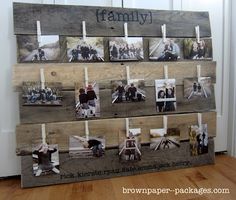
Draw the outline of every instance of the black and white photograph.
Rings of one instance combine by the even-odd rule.
[[[69,154],[71,157],[78,158],[96,158],[101,157],[104,155],[105,151],[105,138],[101,136],[83,136],[71,135],[69,139]]]
[[[211,97],[214,89],[212,84],[211,79],[210,77],[201,77],[197,78],[185,78],[184,81],[184,97],[190,100],[193,99],[200,99],[204,98],[206,99]]]
[[[129,37],[126,39],[122,37],[115,37],[117,38],[112,38],[109,42],[109,46],[110,60],[112,61],[139,60],[143,60],[144,56],[143,49],[143,42],[142,38],[136,37]]]
[[[127,81],[125,80],[111,81],[112,91],[112,104],[117,103],[129,103],[140,102],[145,101],[146,97],[145,87],[145,83],[144,80],[138,79],[131,79]]]
[[[100,104],[99,91],[99,87],[97,83],[96,82],[92,82],[91,84],[90,82],[86,88],[78,83],[75,84],[75,90],[76,116],[78,118],[91,118],[100,117]]]
[[[156,100],[156,104],[157,112],[167,112],[176,111],[176,90],[175,79],[158,79],[160,80],[155,80],[155,84]]]
[[[67,54],[68,62],[87,62],[89,61],[100,62],[104,61],[104,53],[103,38],[101,37],[86,37],[85,39],[78,37],[68,37],[66,38],[67,42]]]
[[[33,172],[34,176],[39,176],[51,174],[60,174],[59,165],[59,158],[58,145],[56,144],[51,145],[44,143],[37,145],[34,146],[32,151],[33,165]]]
[[[23,82],[22,87],[22,93],[23,105],[26,106],[61,106],[62,104],[62,84],[58,82],[45,82],[44,86],[43,84],[42,86],[41,82]]]
[[[119,158],[121,162],[132,162],[141,160],[141,129],[139,128],[135,128],[137,129],[129,129],[129,133],[127,136],[126,133],[119,133]]]
[[[183,49],[184,59],[199,60],[212,60],[212,40],[210,39],[200,39],[200,40],[198,43],[197,40],[192,38],[187,38],[189,39],[184,39],[183,44],[184,48]]]
[[[183,39],[177,38],[166,38],[165,43],[162,38],[152,38],[150,39],[149,40],[149,59],[155,61],[175,61],[179,60],[183,58]]]
[[[57,35],[42,35],[39,43],[36,36],[27,35],[17,36],[18,52],[18,61],[21,62],[40,62],[55,61],[59,61],[60,59],[60,53],[59,36]]]
[[[203,154],[208,153],[208,137],[207,124],[203,124],[202,123],[201,128],[197,125],[192,125],[189,130],[190,146],[190,152],[191,156],[197,156]]]
[[[154,151],[166,149],[171,149],[180,147],[180,130],[176,128],[168,128],[167,130],[163,128],[159,128],[161,129],[151,129],[150,132],[150,141],[151,141],[150,145],[150,149],[154,150]]]

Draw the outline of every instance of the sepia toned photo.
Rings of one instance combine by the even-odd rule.
[[[89,136],[80,136],[74,135],[69,137],[69,154],[71,157],[80,158],[90,158],[101,157],[104,155],[105,151],[105,139],[101,136],[102,137],[95,136],[97,137]]]
[[[17,36],[18,52],[18,61],[21,62],[40,62],[55,61],[59,61],[60,57],[60,53],[59,36],[57,35],[43,35],[42,34],[40,44],[38,41],[36,36],[27,35]]]
[[[212,60],[212,40],[210,39],[200,39],[200,42],[197,42],[197,40],[192,38],[187,38],[189,39],[184,39],[183,44],[184,50],[183,48],[184,59],[201,60]]]
[[[210,77],[201,77],[199,78],[185,78],[184,81],[184,97],[190,100],[190,99],[194,99],[209,98],[211,97],[213,93],[213,89],[214,89],[212,84],[211,79]]]
[[[145,83],[144,80],[138,79],[130,79],[132,80],[128,80],[128,83],[126,80],[112,81],[111,80],[112,94],[112,104],[117,103],[128,103],[145,101],[146,97],[145,87]]]
[[[39,176],[51,174],[58,174],[60,173],[59,166],[59,157],[58,146],[57,144],[51,145],[45,143],[34,146],[32,151],[33,165],[33,173],[35,176]]]
[[[149,40],[149,58],[150,60],[159,61],[176,61],[181,59],[182,57],[183,59],[183,39],[177,38],[166,38],[166,39],[165,43],[162,38],[152,38],[150,39]]]
[[[189,130],[190,146],[190,152],[191,156],[195,156],[203,154],[208,153],[208,137],[207,124],[202,124],[200,129],[198,125],[192,125]]]
[[[176,128],[168,128],[167,130],[165,129],[151,129],[150,132],[150,141],[151,141],[150,145],[150,149],[155,150],[153,151],[164,149],[171,149],[175,148],[180,147],[180,130]]]
[[[115,37],[117,38],[112,38],[109,42],[109,46],[110,60],[112,61],[116,61],[135,60],[143,60],[144,56],[143,49],[143,42],[142,38],[134,37],[128,37],[127,40],[125,38],[119,37]]]
[[[92,61],[98,62],[100,61],[104,61],[104,55],[103,38],[101,37],[86,37],[85,41],[83,38],[75,37],[68,37],[66,38],[67,42],[67,54],[68,62],[76,62],[83,61],[81,62]]]
[[[23,105],[28,106],[32,105],[45,106],[61,106],[62,104],[62,84],[60,83],[54,82],[56,83],[50,82],[46,82],[43,86],[41,82],[23,82],[22,87],[22,93]]]
[[[160,80],[155,80],[156,101],[157,112],[167,112],[176,111],[176,92],[175,79],[158,79]]]
[[[83,86],[77,83],[75,85],[75,90],[76,116],[78,118],[91,118],[100,117],[100,104],[99,91],[99,87],[97,83],[95,82],[91,83],[89,83],[87,87],[83,87]]]

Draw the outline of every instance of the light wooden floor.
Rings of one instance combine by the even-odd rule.
[[[17,200],[58,200],[62,199],[69,200],[85,199],[94,200],[114,200],[144,199],[179,200],[177,199],[192,200],[236,200],[236,159],[224,155],[216,156],[216,164],[207,166],[162,172],[125,177],[102,180],[60,185],[26,189],[20,189],[20,180],[16,178],[14,179],[0,180],[0,200],[16,199]],[[149,195],[145,194],[122,194],[122,187],[129,188],[168,188],[172,189],[179,188],[225,188],[229,189],[230,194],[205,194],[201,195],[193,194],[183,194],[175,195],[174,192],[167,194],[158,195],[154,194]]]

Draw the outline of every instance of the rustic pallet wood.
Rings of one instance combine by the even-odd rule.
[[[141,161],[130,163],[121,163],[119,160],[118,149],[114,149],[106,150],[104,157],[88,159],[90,158],[80,159],[72,158],[66,153],[59,153],[60,165],[60,174],[54,174],[37,177],[34,176],[32,170],[32,156],[30,155],[21,157],[21,169],[22,173],[21,180],[21,186],[25,188],[30,187],[42,186],[56,184],[76,182],[90,180],[109,178],[114,177],[131,175],[176,169],[197,166],[208,164],[214,164],[215,157],[214,152],[214,140],[209,138],[208,147],[208,153],[197,156],[190,156],[189,142],[182,142],[179,148],[161,150],[157,151],[150,150],[150,146],[142,146],[141,150],[142,154]]]
[[[128,22],[128,30],[129,36],[142,36],[161,37],[161,25],[166,23],[167,29],[166,37],[195,37],[195,26],[200,25],[201,37],[210,37],[211,33],[209,17],[209,12],[172,11],[154,10],[136,9],[101,7],[75,6],[65,5],[32,4],[18,3],[13,3],[14,29],[14,34],[36,34],[36,21],[40,19],[41,23],[42,34],[75,35],[82,35],[82,21],[86,21],[87,36],[120,36],[124,35],[123,26],[124,22]]]
[[[69,136],[74,135],[85,136],[85,122],[81,121],[75,121],[71,122],[51,123],[46,124],[46,128],[47,142],[53,144],[58,144],[60,152],[68,152],[69,148]],[[89,121],[89,132],[91,136],[99,136],[103,135],[106,140],[106,147],[110,148],[118,146],[118,138],[120,132],[126,132],[125,127],[126,127],[124,118],[120,118],[116,119],[111,119],[95,120]],[[16,151],[17,155],[26,155],[32,153],[32,145],[36,144],[41,143],[42,139],[41,132],[41,124],[33,124],[31,125],[17,125],[16,130],[17,146]],[[141,117],[129,118],[130,124],[130,128],[141,128],[142,133],[141,138],[142,143],[150,143],[150,129],[163,128],[163,116],[150,116],[148,117]],[[181,141],[189,139],[189,127],[192,125],[198,124],[196,112],[189,114],[184,114],[168,115],[168,127],[173,128],[180,128],[180,139]],[[206,112],[202,113],[202,117],[203,123],[208,124],[208,137],[215,137],[216,133],[216,112]]]

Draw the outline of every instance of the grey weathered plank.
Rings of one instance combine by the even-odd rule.
[[[32,158],[30,155],[21,157],[21,186],[25,188],[28,187],[32,187],[56,184],[76,182],[91,180],[100,179],[146,173],[169,170],[203,165],[208,164],[212,164],[215,162],[214,147],[214,140],[209,138],[208,149],[208,153],[197,156],[190,156],[189,142],[181,142],[180,148],[165,150],[154,151],[150,150],[149,146],[141,146],[142,157],[140,161],[133,163],[120,163],[118,155],[118,149],[105,150],[105,156],[101,158],[85,159],[80,159],[70,158],[68,153],[60,154],[60,174],[55,174],[37,177],[34,176],[32,172]]]

